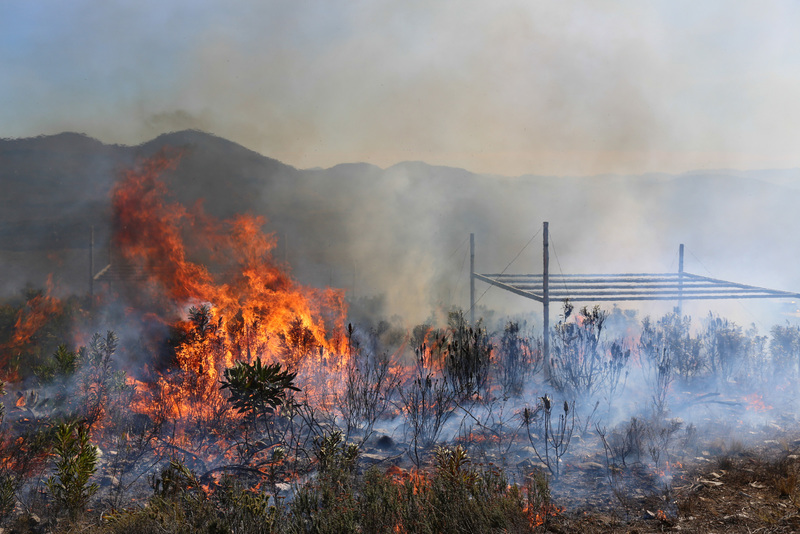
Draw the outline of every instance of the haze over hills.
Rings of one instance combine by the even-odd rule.
[[[107,145],[83,135],[70,133],[26,139],[0,140],[0,274],[5,294],[16,292],[27,282],[40,286],[51,271],[64,291],[87,291],[89,228],[95,228],[98,265],[105,256],[110,233],[109,193],[120,172],[167,146],[185,151],[178,168],[163,177],[176,199],[188,206],[202,201],[206,213],[222,218],[245,212],[267,217],[266,229],[279,237],[275,256],[289,264],[295,277],[305,284],[344,287],[350,297],[382,296],[383,313],[421,322],[435,309],[468,305],[468,234],[476,233],[478,271],[499,273],[519,254],[507,272],[539,272],[541,268],[541,238],[532,239],[546,219],[551,224],[553,272],[675,272],[678,243],[687,244],[687,271],[768,287],[800,291],[800,245],[794,237],[796,207],[800,204],[800,171],[707,171],[673,175],[562,177],[482,175],[459,169],[406,161],[385,169],[362,163],[341,164],[328,169],[297,169],[210,134],[191,130],[162,135],[137,147]],[[527,301],[492,289],[480,303],[504,312],[538,308]],[[757,314],[762,304],[746,303]]]

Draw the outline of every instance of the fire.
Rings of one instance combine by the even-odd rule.
[[[530,505],[526,505],[523,510],[527,515],[532,529],[535,529],[540,526],[544,525],[549,517],[555,517],[561,514],[565,511],[566,508],[547,503],[549,504],[544,504],[538,507],[534,507]]]
[[[756,393],[745,395],[743,398],[745,404],[748,411],[764,412],[773,409],[773,407],[765,404],[763,400],[763,395]]]
[[[155,376],[149,383],[134,382],[141,399],[133,408],[152,416],[159,409],[159,418],[214,421],[226,404],[218,386],[225,370],[239,360],[251,363],[257,358],[280,362],[307,380],[301,386],[310,396],[332,385],[346,358],[342,334],[346,312],[343,291],[332,289],[317,289],[299,285],[271,256],[277,242],[274,235],[263,233],[264,218],[241,214],[227,220],[218,220],[204,213],[200,204],[189,209],[170,199],[161,175],[177,167],[181,153],[164,151],[125,173],[112,193],[115,243],[124,266],[142,274],[126,288],[132,311],[143,321],[170,326],[178,342],[174,345],[176,368]],[[309,376],[319,375],[322,368],[328,369],[325,377],[314,382]],[[172,445],[180,446],[183,437],[179,428]],[[316,371],[303,374],[307,368]]]
[[[271,252],[276,246],[275,235],[263,233],[264,218],[242,215],[223,221],[218,221],[204,213],[199,205],[190,210],[175,202],[168,202],[166,187],[159,177],[164,172],[175,168],[180,156],[164,152],[126,173],[113,193],[113,207],[115,215],[115,240],[124,261],[141,269],[146,277],[144,284],[136,288],[135,299],[146,297],[146,305],[158,304],[157,310],[168,320],[170,314],[185,314],[188,309],[202,310],[205,317],[186,317],[177,325],[190,339],[181,349],[178,359],[182,368],[196,371],[216,379],[222,369],[238,359],[252,360],[256,354],[282,359],[287,365],[296,366],[306,357],[318,358],[341,352],[341,339],[327,334],[330,327],[340,328],[344,323],[345,307],[342,292],[330,289],[319,290],[299,285],[273,260]],[[205,265],[214,265],[213,271]]]
[[[12,354],[20,352],[33,338],[51,318],[62,311],[62,302],[53,295],[54,286],[52,274],[47,277],[46,288],[44,292],[36,294],[29,298],[24,307],[18,312],[14,326],[13,336],[4,346],[0,345],[0,367],[3,371],[3,379],[12,380],[16,378],[14,371],[9,365],[9,359]]]

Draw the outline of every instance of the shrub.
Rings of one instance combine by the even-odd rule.
[[[486,387],[492,348],[488,335],[482,326],[480,321],[474,327],[470,326],[461,311],[449,313],[448,336],[444,365],[444,370],[457,395],[464,397],[468,397],[480,392]]]
[[[124,371],[115,370],[115,362],[112,360],[117,348],[118,338],[114,332],[108,331],[104,337],[97,333],[92,338],[88,346],[80,348],[77,358],[76,380],[77,384],[73,400],[76,415],[86,422],[89,429],[106,413],[111,412],[115,414],[125,413],[128,409],[127,401],[123,393],[129,391]]]
[[[796,325],[791,325],[787,323],[786,325],[774,325],[770,332],[771,336],[769,347],[774,367],[775,374],[783,374],[786,376],[796,376],[798,363],[800,362],[800,326]]]
[[[415,350],[416,359],[415,374],[408,385],[399,391],[403,412],[406,416],[407,430],[410,435],[409,448],[409,455],[417,467],[421,466],[422,460],[421,455],[423,451],[430,448],[438,439],[444,425],[453,414],[456,404],[455,394],[453,390],[444,379],[435,376],[430,364],[430,353],[428,347],[424,344]]]
[[[348,341],[349,355],[345,371],[345,381],[344,390],[336,399],[344,421],[346,440],[356,433],[360,433],[360,443],[367,441],[372,434],[375,423],[388,409],[392,402],[394,393],[400,382],[399,371],[392,367],[392,359],[386,354],[374,354],[361,350],[355,336],[355,329],[349,324],[346,332]]]
[[[573,321],[569,321],[574,307],[566,301],[564,308],[563,320],[556,325],[551,360],[549,364],[549,379],[556,390],[572,399],[593,397],[600,385],[604,372],[603,349],[601,342],[601,336],[604,322],[607,314],[597,307],[590,310],[584,307]]]
[[[84,510],[89,500],[99,489],[98,485],[94,483],[90,484],[89,479],[96,472],[97,456],[97,448],[89,442],[89,436],[87,426],[74,423],[65,423],[58,426],[56,432],[53,453],[55,457],[55,474],[48,479],[46,484],[51,496],[60,510],[66,510],[70,518],[74,520],[80,512]]]
[[[263,366],[260,357],[251,364],[238,360],[233,367],[225,370],[224,375],[220,389],[227,389],[230,393],[229,402],[241,413],[249,414],[254,424],[259,417],[265,417],[273,413],[286,399],[286,390],[301,391],[293,384],[297,373],[292,373],[281,369],[280,362]]]
[[[505,326],[501,336],[497,354],[497,365],[500,384],[506,396],[520,396],[527,381],[541,370],[543,362],[543,356],[541,348],[541,341],[535,341],[522,335],[522,331],[519,322],[509,321]]]

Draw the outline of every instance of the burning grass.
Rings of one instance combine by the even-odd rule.
[[[541,339],[516,322],[501,324],[494,333],[482,323],[471,325],[455,310],[442,325],[420,325],[408,331],[384,324],[374,328],[348,324],[342,291],[302,287],[271,255],[276,239],[261,230],[264,220],[243,215],[223,222],[170,201],[159,176],[175,166],[179,155],[164,153],[125,173],[113,194],[118,264],[136,275],[98,292],[96,300],[55,298],[51,288],[2,305],[0,342],[9,384],[0,436],[0,517],[19,531],[74,529],[99,532],[321,532],[608,531],[634,525],[642,532],[678,527],[736,478],[731,473],[753,469],[752,488],[767,491],[786,506],[783,517],[754,507],[753,514],[777,529],[794,524],[800,477],[792,444],[774,464],[747,465],[743,451],[771,438],[776,429],[797,429],[800,326],[777,326],[767,337],[712,315],[698,324],[674,314],[624,325],[619,334],[609,330],[608,314],[599,308],[575,310],[569,303],[550,336],[553,356],[545,362]]]

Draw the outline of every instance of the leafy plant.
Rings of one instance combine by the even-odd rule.
[[[239,413],[249,413],[254,419],[260,415],[264,416],[274,413],[277,407],[285,402],[287,390],[300,391],[293,383],[298,373],[281,370],[281,363],[274,363],[266,366],[262,365],[261,359],[257,358],[252,364],[241,361],[236,362],[234,366],[225,370],[222,382],[221,389],[227,389],[230,394],[229,401]]]
[[[98,456],[96,447],[90,443],[88,428],[84,424],[70,423],[62,423],[56,430],[53,452],[55,459],[55,474],[47,480],[46,484],[51,496],[59,508],[66,510],[70,518],[74,520],[80,512],[84,510],[90,499],[98,490],[99,486],[94,483],[89,484],[89,480],[96,470]]]
[[[113,357],[117,349],[118,337],[113,331],[107,331],[105,338],[96,332],[87,347],[83,347],[79,350],[77,360],[77,390],[72,402],[75,403],[76,415],[85,421],[90,429],[106,412],[123,413],[128,410],[126,398],[120,394],[129,390],[124,371],[115,370],[115,364]]]
[[[62,378],[67,378],[73,375],[77,369],[78,359],[77,353],[69,350],[65,344],[60,344],[50,359],[42,365],[35,367],[33,371],[40,383],[46,384]]]

